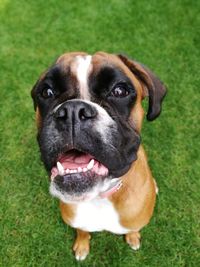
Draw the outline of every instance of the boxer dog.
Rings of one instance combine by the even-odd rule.
[[[126,241],[134,251],[140,247],[140,230],[149,223],[154,209],[157,187],[150,170],[145,152],[141,144],[140,134],[144,112],[142,106],[142,100],[147,96],[149,101],[147,119],[151,121],[158,117],[161,111],[161,104],[167,90],[159,79],[146,67],[124,56],[98,52],[93,55],[81,52],[62,54],[51,67],[42,74],[32,90],[32,96],[36,112],[36,119],[38,131],[37,137],[41,153],[41,158],[50,177],[50,193],[60,200],[60,207],[63,220],[77,231],[77,235],[73,248],[77,260],[84,260],[89,252],[90,233],[105,230],[117,234],[124,234]]]

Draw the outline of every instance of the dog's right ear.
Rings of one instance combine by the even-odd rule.
[[[44,71],[40,76],[36,83],[34,85],[31,91],[31,96],[33,100],[34,108],[35,112],[36,110],[38,105],[37,100],[37,89],[39,85],[39,84],[44,78],[47,72],[48,71]]]
[[[31,91],[31,96],[33,100],[34,110],[36,111],[37,106],[36,91],[37,85],[38,87],[39,80],[38,80],[33,87]]]
[[[31,96],[33,100],[33,103],[35,112],[36,124],[39,131],[41,128],[42,122],[41,115],[38,105],[38,101],[37,97],[38,93],[37,94],[38,88],[38,86],[41,80],[40,78],[35,84],[32,89],[31,92]]]
[[[119,54],[118,56],[122,61],[130,70],[137,78],[141,83],[143,86],[144,91],[143,95],[149,97],[149,105],[147,114],[147,118],[150,122],[151,121],[157,118],[159,115],[161,111],[162,100],[166,94],[166,88],[155,74],[145,66],[135,61],[134,61],[123,55]]]

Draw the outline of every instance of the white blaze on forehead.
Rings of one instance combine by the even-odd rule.
[[[90,98],[89,93],[88,82],[88,78],[90,73],[92,69],[92,63],[91,65],[92,56],[88,55],[86,56],[76,56],[73,68],[73,72],[75,72],[77,77],[80,93],[81,98],[89,100]]]

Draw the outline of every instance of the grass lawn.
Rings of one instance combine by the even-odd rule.
[[[200,159],[199,155],[200,117],[200,95],[199,91],[200,77],[200,1],[195,0],[127,1],[116,0],[102,1],[26,0],[0,0],[0,7],[0,267],[23,267],[36,266],[41,267],[88,266],[97,267],[106,266],[123,267],[146,266],[151,267],[200,266],[200,237],[199,233],[200,207]],[[82,263],[76,263],[71,249],[74,238],[74,231],[63,223],[58,208],[58,201],[48,194],[48,179],[40,160],[35,135],[34,114],[30,91],[32,86],[42,71],[49,66],[56,57],[66,51],[78,51],[76,50],[92,53],[99,50],[117,53],[122,51],[153,69],[168,87],[168,94],[164,102],[162,115],[152,123],[144,121],[142,137],[153,173],[157,180],[160,189],[154,216],[149,226],[142,230],[142,245],[139,251],[133,252],[124,241],[123,237],[104,232],[94,234],[91,243],[91,252],[86,261]]]

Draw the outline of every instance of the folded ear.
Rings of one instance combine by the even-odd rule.
[[[38,105],[37,101],[38,103],[37,98],[37,90],[38,86],[41,81],[45,76],[45,75],[47,72],[48,71],[44,71],[40,76],[38,80],[36,82],[32,88],[31,92],[31,96],[33,100],[34,110],[36,111]]]
[[[144,92],[144,96],[149,96],[149,105],[148,109],[147,118],[150,122],[151,121],[158,117],[161,111],[161,107],[162,101],[166,93],[166,88],[162,83],[155,75],[155,74],[151,72],[148,68],[137,62],[130,59],[123,55],[119,54],[118,56],[122,61],[131,71],[141,83],[142,83]]]
[[[38,84],[38,80],[33,87],[31,91],[31,96],[33,100],[34,110],[36,111],[37,106],[36,95],[36,91],[35,93],[36,89],[36,88]]]

